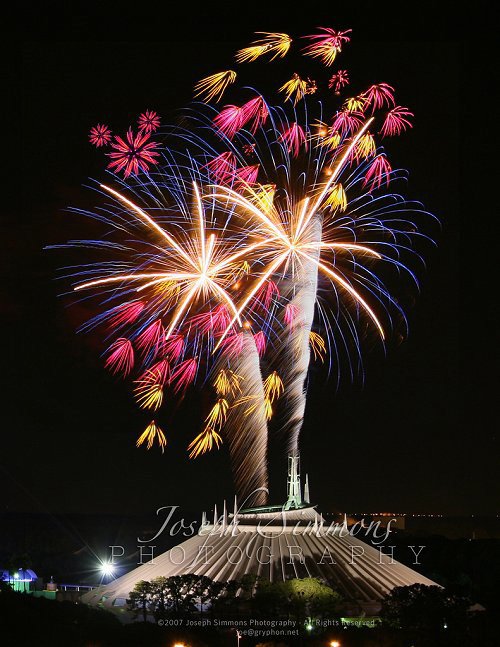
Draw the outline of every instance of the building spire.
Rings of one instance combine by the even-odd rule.
[[[287,500],[284,507],[285,510],[296,509],[302,507],[302,499],[300,479],[300,458],[298,453],[293,453],[288,455],[288,468],[287,491]]]
[[[304,503],[310,503],[310,499],[309,486],[308,474],[306,474],[304,490]]]

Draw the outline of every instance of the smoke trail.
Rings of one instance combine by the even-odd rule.
[[[309,337],[313,320],[317,289],[318,275],[318,267],[315,261],[319,258],[319,250],[309,253],[313,260],[301,259],[295,262],[287,277],[279,285],[281,295],[287,299],[288,311],[292,313],[291,321],[285,324],[284,339],[274,364],[285,385],[285,396],[282,408],[284,420],[282,430],[286,437],[288,454],[297,454],[300,430],[302,426],[306,401],[305,381],[307,376],[310,358]],[[316,215],[309,225],[304,237],[303,242],[320,243],[322,233],[322,215]]]
[[[224,430],[229,448],[234,483],[238,499],[242,502],[246,500],[245,506],[265,505],[268,501],[267,489],[268,485],[267,447],[268,433],[264,404],[265,398],[257,348],[252,334],[244,331],[241,351],[233,355],[229,361],[229,368],[241,378],[240,385],[241,392],[234,399],[235,401],[229,410]],[[227,367],[228,358],[221,360],[219,368]]]

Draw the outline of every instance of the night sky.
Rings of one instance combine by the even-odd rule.
[[[390,344],[385,355],[376,348],[365,357],[365,380],[323,383],[318,378],[311,387],[302,437],[303,471],[309,471],[312,497],[324,510],[429,512],[450,514],[497,513],[498,494],[487,483],[494,465],[495,441],[490,428],[474,428],[474,443],[470,443],[470,430],[462,422],[458,358],[459,283],[458,279],[459,137],[459,52],[457,44],[435,32],[420,40],[415,32],[404,34],[404,22],[393,32],[389,25],[374,32],[354,17],[328,19],[324,13],[305,26],[303,17],[255,19],[238,24],[190,22],[172,17],[167,31],[154,42],[111,42],[103,32],[101,42],[85,41],[83,24],[73,41],[25,42],[22,47],[23,66],[18,81],[22,113],[23,182],[19,181],[16,210],[12,212],[3,246],[7,248],[7,294],[2,299],[4,378],[3,437],[0,458],[0,510],[58,512],[152,513],[160,505],[178,504],[201,509],[233,495],[226,449],[189,462],[184,448],[200,427],[203,414],[197,392],[186,398],[166,432],[170,443],[165,453],[135,449],[135,438],[149,420],[133,403],[129,384],[115,380],[103,370],[99,335],[77,335],[75,329],[88,315],[83,304],[73,306],[61,294],[66,286],[55,279],[58,267],[70,258],[42,247],[76,237],[92,237],[90,223],[64,211],[67,206],[92,206],[98,197],[83,186],[91,178],[104,178],[105,156],[87,143],[87,130],[98,122],[109,123],[114,131],[123,133],[146,107],[158,111],[166,124],[190,101],[193,82],[211,72],[229,67],[233,51],[249,42],[255,29],[304,34],[319,24],[353,28],[353,40],[345,50],[345,65],[361,87],[382,80],[396,86],[398,101],[415,112],[415,128],[387,146],[393,166],[411,170],[406,195],[419,200],[440,219],[443,229],[432,228],[439,246],[427,252],[427,270],[420,273],[421,291],[408,311],[410,337],[400,345]],[[75,250],[73,260],[78,263],[83,257]]]

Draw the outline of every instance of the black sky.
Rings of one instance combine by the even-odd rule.
[[[310,472],[313,497],[324,509],[363,511],[387,509],[414,512],[497,513],[498,492],[492,491],[488,475],[494,468],[495,440],[489,428],[468,429],[462,422],[458,366],[459,281],[458,276],[459,141],[460,137],[459,48],[446,34],[433,33],[424,38],[401,22],[396,29],[370,30],[367,20],[352,15],[341,21],[316,18],[309,24],[293,16],[281,22],[274,18],[248,21],[194,24],[173,16],[163,36],[154,42],[84,41],[82,24],[78,41],[26,41],[22,47],[23,66],[19,81],[22,121],[23,182],[18,182],[18,208],[8,221],[7,252],[7,293],[0,305],[7,333],[4,338],[3,439],[0,461],[1,508],[13,510],[105,512],[146,512],[171,503],[206,508],[214,501],[233,495],[226,451],[189,463],[183,449],[201,421],[197,396],[188,398],[178,412],[176,429],[167,430],[170,443],[165,454],[135,450],[134,440],[145,419],[134,405],[127,386],[112,379],[103,371],[98,337],[75,335],[75,327],[85,313],[57,296],[64,287],[53,280],[60,260],[54,252],[41,251],[45,245],[88,235],[88,223],[64,212],[65,207],[92,204],[95,197],[81,185],[103,173],[105,158],[87,143],[87,132],[96,122],[109,122],[115,131],[124,131],[146,107],[157,110],[167,121],[190,100],[192,83],[212,70],[226,68],[234,50],[250,40],[253,29],[289,31],[300,34],[320,23],[354,28],[347,69],[362,83],[385,81],[396,87],[400,102],[416,112],[414,129],[388,147],[394,165],[410,169],[407,195],[420,200],[442,221],[442,232],[436,230],[438,247],[428,255],[428,270],[421,274],[421,294],[409,312],[410,336],[402,345],[389,348],[387,358],[376,350],[365,360],[365,383],[317,384],[311,389],[302,439],[304,467]]]

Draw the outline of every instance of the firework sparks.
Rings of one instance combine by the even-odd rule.
[[[362,95],[366,102],[366,106],[371,108],[372,113],[385,106],[390,107],[395,105],[394,96],[394,88],[386,83],[377,84],[371,85]]]
[[[111,140],[111,131],[108,126],[102,124],[98,124],[90,129],[89,138],[90,143],[98,147],[104,146],[108,145]]]
[[[139,131],[143,131],[146,133],[151,133],[156,131],[160,126],[160,117],[155,111],[147,110],[141,114],[138,120]]]
[[[335,95],[339,95],[341,91],[345,86],[349,84],[349,76],[347,70],[339,70],[330,77],[328,85],[329,88],[334,90]]]
[[[113,169],[115,173],[124,172],[124,178],[133,174],[137,175],[141,170],[147,172],[150,164],[155,164],[160,154],[154,151],[158,147],[157,143],[150,141],[150,134],[145,132],[141,132],[135,135],[131,129],[129,129],[126,136],[126,141],[119,136],[115,136],[115,140],[111,145],[113,152],[106,154],[113,160],[108,164],[108,168]]]
[[[231,139],[235,136],[235,134],[243,127],[243,108],[233,105],[227,105],[214,119],[214,124],[220,133]]]
[[[288,152],[292,154],[293,157],[298,157],[300,152],[301,146],[304,146],[307,150],[307,138],[303,128],[297,123],[293,123],[282,133],[279,140],[284,144]]]
[[[339,132],[343,136],[353,132],[361,126],[363,122],[363,114],[345,109],[337,112],[332,124],[331,129],[334,132]]]
[[[156,439],[163,453],[165,447],[167,443],[166,438],[162,430],[156,425],[155,421],[152,421],[146,428],[144,432],[140,435],[136,443],[136,446],[139,447],[145,442],[147,441],[147,450],[151,449],[155,440]]]
[[[247,126],[251,133],[255,134],[258,129],[264,125],[269,115],[269,110],[262,96],[258,96],[244,104],[241,108],[242,123]]]
[[[395,105],[393,88],[385,83],[372,85],[365,91],[342,102],[329,120],[321,109],[316,130],[310,130],[306,95],[317,92],[317,83],[301,71],[278,89],[285,97],[286,108],[271,108],[260,94],[241,104],[226,105],[217,113],[206,107],[191,120],[206,130],[180,126],[172,136],[182,143],[182,152],[161,148],[150,137],[161,126],[158,113],[147,109],[139,118],[137,135],[130,129],[125,137],[111,137],[111,131],[101,123],[92,129],[89,140],[98,147],[112,143],[109,168],[130,178],[128,183],[118,180],[128,195],[104,185],[99,187],[116,201],[113,209],[108,205],[94,217],[115,226],[117,237],[126,232],[126,244],[106,241],[107,249],[121,253],[117,258],[81,269],[75,290],[93,289],[109,309],[95,318],[95,325],[103,323],[113,342],[107,350],[105,367],[126,376],[139,369],[133,386],[139,407],[157,412],[169,394],[180,395],[204,373],[217,394],[202,431],[187,447],[191,459],[227,443],[238,495],[267,487],[267,422],[273,414],[273,404],[280,396],[287,405],[283,428],[290,451],[296,451],[305,408],[306,379],[311,358],[323,361],[328,351],[335,362],[335,330],[344,324],[357,348],[365,330],[357,336],[355,321],[366,316],[383,340],[393,301],[371,265],[394,257],[384,251],[398,251],[397,235],[410,236],[390,227],[372,191],[390,182],[391,167],[384,153],[378,153],[371,126],[376,110],[389,109],[379,132],[384,137],[399,134],[411,126],[409,109]],[[303,53],[330,67],[350,38],[350,32],[323,28],[309,37]],[[251,62],[265,56],[268,61],[286,56],[292,39],[284,33],[259,32],[262,37],[236,53],[237,63]],[[195,85],[195,94],[202,102],[218,102],[237,77],[235,71],[227,70],[204,78]],[[163,452],[167,439],[153,420],[136,442],[150,449],[156,441]],[[337,95],[350,82],[347,70],[339,70],[329,78],[328,87]],[[311,330],[316,311],[320,314],[325,338]],[[333,310],[326,312],[318,298],[333,302]],[[277,368],[263,380],[261,365]],[[265,493],[256,496],[255,504],[266,503]]]
[[[122,373],[125,377],[131,372],[134,366],[134,351],[131,342],[125,338],[119,338],[109,347],[109,355],[105,363],[105,368],[109,368],[114,373]]]
[[[288,53],[292,40],[286,33],[255,32],[259,35],[263,35],[265,37],[255,41],[249,46],[238,51],[236,55],[236,59],[237,63],[252,62],[263,55],[268,54],[272,54],[271,61],[277,58],[282,58]]]
[[[200,97],[201,101],[208,102],[214,100],[218,103],[228,86],[234,83],[236,79],[236,72],[230,70],[217,73],[201,79],[195,86],[195,97]]]
[[[412,128],[412,125],[408,118],[414,115],[406,107],[396,106],[389,111],[386,116],[382,127],[379,133],[384,137],[398,135],[408,127]]]
[[[219,448],[219,445],[223,442],[221,436],[213,429],[206,427],[203,432],[198,435],[194,439],[188,446],[189,456],[190,459],[196,458],[200,455],[204,454],[208,451],[211,451],[214,447]]]
[[[320,58],[324,65],[331,66],[334,62],[338,53],[341,51],[343,44],[349,42],[350,38],[347,34],[352,30],[341,31],[337,31],[330,28],[320,28],[320,33],[305,37],[313,42],[303,50],[306,55],[316,58]]]
[[[294,73],[291,79],[284,84],[279,88],[279,92],[285,92],[285,100],[290,100],[293,96],[293,102],[295,106],[305,95],[307,93],[308,85],[307,81],[301,79],[298,74]]]
[[[366,103],[366,99],[360,95],[356,97],[352,97],[347,99],[344,104],[344,109],[348,112],[352,112],[363,113]]]
[[[278,371],[274,371],[264,380],[264,390],[265,396],[272,404],[283,393],[284,387],[283,383],[277,372]]]
[[[333,210],[338,209],[341,211],[345,211],[347,207],[347,199],[345,191],[341,183],[335,183],[332,187],[324,203],[324,207],[329,207],[333,209]]]
[[[230,395],[234,397],[239,393],[241,393],[241,385],[242,377],[229,369],[222,369],[218,372],[214,383],[214,387],[217,393],[221,396],[226,397]]]
[[[314,359],[320,359],[323,363],[326,353],[326,345],[324,339],[317,333],[313,331],[310,331],[309,336],[309,340],[310,346],[313,352]]]
[[[365,185],[370,184],[369,191],[373,191],[375,188],[379,188],[384,180],[388,186],[390,179],[390,175],[392,168],[385,155],[379,155],[372,162],[366,174],[364,182]]]
[[[147,369],[143,376],[136,382],[137,386],[135,390],[137,401],[140,407],[143,408],[156,410],[161,407],[163,400],[163,391],[169,372],[169,367],[168,362],[162,360],[150,369]]]

